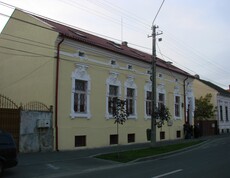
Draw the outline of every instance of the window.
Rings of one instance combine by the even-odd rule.
[[[75,136],[75,147],[79,147],[86,146],[86,136],[84,135],[80,135],[82,136]]]
[[[127,79],[124,84],[125,86],[125,94],[126,106],[126,110],[129,114],[129,119],[136,119],[137,117],[136,109],[137,101],[136,103],[137,95],[137,87],[135,83],[134,77],[132,76],[127,76]]]
[[[115,60],[111,60],[111,65],[116,65],[116,61]]]
[[[86,81],[76,80],[75,79],[75,84],[74,101],[74,111],[77,113],[86,113],[87,103],[87,83]]]
[[[146,93],[146,114],[147,116],[151,116],[152,112],[152,92],[148,91]]]
[[[177,131],[176,133],[176,137],[179,138],[181,137],[181,131]]]
[[[135,101],[134,97],[135,95],[135,90],[131,88],[127,88],[127,92],[126,101],[127,102],[126,105],[126,110],[129,114],[130,115],[134,115],[135,113],[134,103]]]
[[[132,143],[135,142],[135,134],[133,132],[132,134],[128,134],[128,143]]]
[[[71,105],[71,112],[70,116],[73,118],[89,118],[91,117],[90,112],[90,78],[88,74],[87,73],[87,69],[88,67],[84,65],[76,65],[76,69],[75,70],[72,74],[72,86]]]
[[[118,135],[116,134],[112,135],[110,135],[110,145],[118,144]]]
[[[159,93],[158,98],[158,106],[159,110],[163,105],[164,107],[165,102],[164,104],[165,100],[165,95],[163,93]]]
[[[174,110],[175,108],[175,114],[174,112],[175,116],[176,117],[180,117],[180,96],[175,96],[175,106]]]
[[[223,115],[222,106],[220,106],[220,120],[223,121]]]
[[[81,51],[78,52],[79,57],[85,57],[85,53]]]
[[[225,109],[226,121],[229,121],[228,114],[228,107],[226,105]]]
[[[115,104],[114,102],[113,104],[113,98],[115,97],[120,98],[121,96],[121,83],[118,79],[119,74],[111,71],[110,73],[109,71],[109,76],[106,80],[106,108],[105,118],[108,119],[113,118],[113,108]]]
[[[110,85],[109,87],[109,91],[108,106],[108,111],[110,115],[112,115],[114,110],[115,104],[116,104],[114,100],[114,98],[118,97],[118,86],[116,86]]]
[[[133,66],[131,65],[127,65],[127,68],[130,70],[134,69],[133,68]]]
[[[165,133],[166,132],[162,131],[160,133],[160,140],[165,139]]]

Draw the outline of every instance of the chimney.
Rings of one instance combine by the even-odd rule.
[[[128,46],[128,42],[124,41],[122,42],[122,46],[126,46],[127,47]]]

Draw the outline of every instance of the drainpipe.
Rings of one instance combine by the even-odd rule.
[[[56,69],[56,79],[55,94],[55,145],[56,151],[59,151],[58,146],[58,91],[59,87],[58,89],[59,83],[59,71],[60,55],[60,46],[61,44],[64,40],[64,38],[58,43],[57,48],[57,54]]]
[[[183,82],[184,92],[184,110],[185,124],[186,122],[186,87],[185,83],[188,78],[188,77],[187,75]]]

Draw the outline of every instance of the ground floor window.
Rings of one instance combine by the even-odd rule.
[[[133,132],[132,134],[128,134],[128,143],[132,143],[135,142],[135,134]]]
[[[166,132],[162,131],[160,133],[160,140],[165,139],[165,133]]]
[[[181,137],[181,131],[177,131],[176,133],[176,137],[179,138]]]
[[[118,144],[118,135],[116,134],[112,134],[114,135],[110,135],[110,145]]]
[[[86,136],[85,135],[81,135],[79,136],[75,136],[75,147],[81,147],[86,146]]]

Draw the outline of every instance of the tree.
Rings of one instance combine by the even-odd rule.
[[[199,99],[195,99],[195,107],[194,118],[198,120],[207,119],[209,119],[213,117],[216,111],[216,109],[212,103],[211,102],[212,95],[211,93],[207,93],[205,97],[201,96]]]
[[[156,121],[155,125],[156,124],[158,128],[161,128],[165,121],[168,122],[169,122],[170,118],[171,120],[171,115],[168,108],[164,105],[161,105],[163,106],[157,108],[156,111]]]

